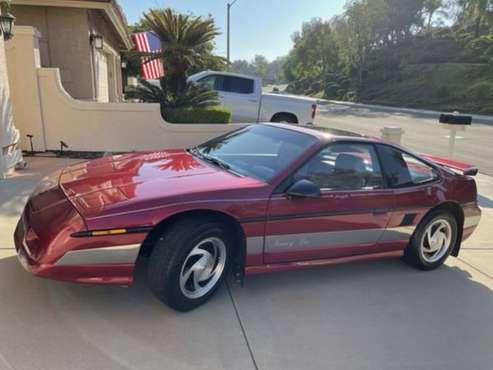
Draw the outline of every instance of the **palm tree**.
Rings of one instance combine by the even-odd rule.
[[[200,85],[185,82],[185,88],[180,94],[176,94],[169,86],[170,82],[169,76],[162,77],[158,86],[143,79],[139,79],[139,85],[126,93],[126,97],[132,99],[137,99],[151,103],[159,103],[161,107],[161,114],[164,119],[168,119],[168,114],[172,109],[201,108],[220,105],[216,91],[208,89]]]
[[[187,81],[188,73],[191,67],[206,63],[211,57],[208,51],[213,40],[219,33],[214,24],[213,19],[181,14],[169,9],[152,9],[144,15],[143,23],[157,35],[161,42],[162,46],[162,51],[156,54],[144,55],[152,59],[159,58],[162,60],[164,68],[168,77],[168,87],[178,95],[183,94],[187,86]]]

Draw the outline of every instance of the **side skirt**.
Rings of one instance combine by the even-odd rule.
[[[354,262],[380,260],[390,258],[398,258],[404,256],[404,251],[400,250],[398,251],[394,251],[370,254],[336,258],[316,260],[297,262],[293,262],[269,264],[257,266],[249,266],[245,267],[245,273],[247,276],[265,273],[281,272],[286,271],[298,270],[316,267],[326,266]]]

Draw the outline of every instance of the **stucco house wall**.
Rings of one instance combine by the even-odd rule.
[[[8,72],[8,76],[10,84],[10,94],[16,126],[22,133],[20,142],[22,149],[29,150],[29,142],[25,135],[33,135],[34,150],[38,151],[42,151],[46,150],[46,146],[41,107],[40,93],[38,85],[36,69],[40,68],[40,48],[39,39],[41,35],[37,30],[32,27],[22,26],[17,26],[15,30],[15,36],[6,45],[6,49]]]
[[[88,15],[89,27],[90,33],[104,35],[104,48],[103,52],[106,58],[108,65],[109,80],[108,83],[112,86],[109,90],[109,102],[117,102],[121,100],[123,89],[120,52],[123,46],[119,40],[119,37],[112,26],[110,21],[104,13],[98,10],[88,9]],[[100,51],[95,51],[93,52],[97,53]],[[116,95],[115,92],[119,92]]]
[[[84,100],[97,100],[98,75],[94,57],[95,51],[90,42],[90,33],[97,33],[104,36],[105,48],[104,53],[108,56],[109,86],[110,101],[120,101],[123,93],[121,65],[119,53],[123,46],[110,22],[105,16],[103,10],[86,8],[28,5],[20,5],[12,4],[12,12],[16,17],[16,25],[21,26],[31,26],[37,29],[41,36],[39,41],[41,61],[41,66],[59,68],[63,86],[73,98]]]

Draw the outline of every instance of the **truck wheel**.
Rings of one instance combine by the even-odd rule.
[[[458,226],[455,217],[448,211],[437,210],[430,213],[421,223],[413,236],[409,245],[405,251],[405,260],[409,263],[418,268],[424,270],[432,270],[442,265],[450,254],[457,240],[458,234]]]
[[[213,220],[201,217],[196,219],[189,219],[177,223],[164,233],[154,247],[149,260],[148,269],[148,280],[150,288],[157,298],[174,309],[183,312],[191,310],[206,302],[215,292],[222,282],[229,268],[231,257],[231,247],[233,243],[231,237],[222,224]]]
[[[286,123],[297,124],[298,122],[298,120],[296,116],[292,114],[286,113],[278,113],[272,117],[271,122],[282,123]]]

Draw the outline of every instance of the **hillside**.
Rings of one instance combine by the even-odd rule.
[[[416,108],[489,114],[493,113],[493,0],[484,1],[474,0],[355,0],[347,2],[343,13],[328,20],[315,18],[302,24],[301,30],[293,35],[293,47],[285,61],[283,71],[288,84],[288,91],[331,99]]]
[[[416,108],[489,114],[493,113],[493,67],[489,64],[483,62],[450,38],[443,40],[421,40],[394,48],[383,50],[372,56],[371,62],[359,95],[358,100],[366,103]]]

